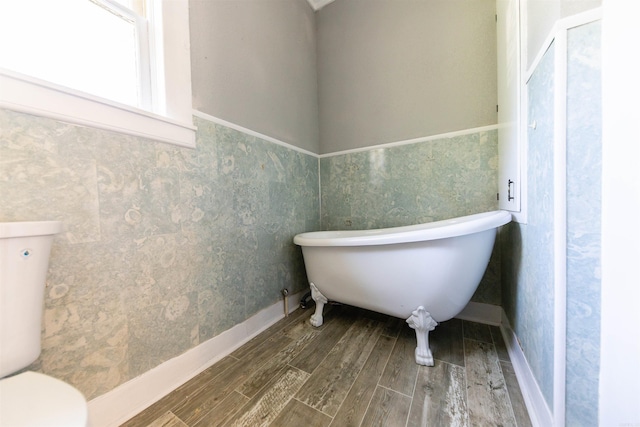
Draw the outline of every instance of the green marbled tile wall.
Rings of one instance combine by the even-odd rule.
[[[75,385],[90,399],[104,393],[232,327],[279,300],[283,286],[295,293],[307,287],[301,253],[291,240],[299,232],[319,229],[318,158],[197,118],[197,149],[189,149],[101,130],[83,127],[0,109],[0,221],[62,220],[65,230],[54,239],[45,294],[42,356],[28,369],[41,371]]]
[[[323,230],[369,229],[407,225],[434,221],[497,209],[498,143],[497,130],[488,130],[447,138],[323,157],[320,162],[322,210],[321,214]],[[488,270],[472,301],[497,305],[501,305],[499,251],[494,251]]]
[[[321,175],[324,228],[343,228],[349,219],[352,228],[401,225],[496,209],[497,131],[490,131],[434,141],[323,158],[319,174],[317,158],[196,117],[197,149],[188,149],[121,134],[69,124],[0,109],[0,221],[61,219],[65,229],[54,240],[45,296],[42,355],[29,369],[41,371],[77,386],[90,400],[215,336],[279,300],[283,286],[294,292],[307,288],[301,252],[291,241],[296,233],[320,229],[319,180]],[[500,304],[498,260],[494,259],[473,301]]]

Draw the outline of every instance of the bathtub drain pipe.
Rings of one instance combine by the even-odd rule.
[[[287,288],[282,289],[282,293],[284,301],[284,311],[285,317],[288,317],[289,313],[288,306],[288,299],[287,297],[289,292]]]

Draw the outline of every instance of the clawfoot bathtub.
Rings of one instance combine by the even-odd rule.
[[[467,305],[480,282],[489,261],[498,227],[510,222],[511,214],[505,211],[493,211],[424,224],[373,230],[312,232],[295,235],[294,243],[301,246],[307,274],[316,308],[310,322],[317,327],[323,324],[323,307],[330,300],[347,304],[405,319],[411,328],[415,329],[417,338],[416,363],[433,367],[433,357],[429,348],[428,335],[439,323],[453,318]]]

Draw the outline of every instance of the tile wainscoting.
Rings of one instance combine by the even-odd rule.
[[[319,229],[318,158],[196,117],[198,147],[190,149],[0,109],[0,221],[62,220],[64,229],[54,240],[47,282],[41,357],[29,368],[66,381],[82,391],[88,399],[99,396],[237,325],[281,299],[281,289],[287,287],[293,295],[307,286],[301,253],[291,240],[299,232]]]
[[[300,250],[292,244],[292,237],[300,232],[336,226],[350,219],[352,227],[376,227],[434,220],[497,208],[497,130],[491,129],[433,138],[418,143],[374,148],[365,152],[320,157],[196,115],[197,147],[190,149],[0,109],[0,195],[0,221],[37,220],[63,220],[65,230],[55,239],[47,281],[42,356],[28,368],[59,378],[79,388],[95,406],[131,382],[152,374],[165,365],[214,345],[221,355],[220,342],[232,349],[253,334],[234,330],[257,331],[255,323],[265,326],[276,320],[282,304],[280,290],[286,286],[298,299],[307,286]],[[496,253],[473,301],[495,309],[500,303],[499,258]],[[354,203],[344,216],[345,201],[372,203],[378,189],[380,205],[363,216]],[[182,380],[212,361],[208,359],[182,373]],[[350,188],[349,198],[337,193]],[[368,178],[375,180],[374,187],[368,187]],[[175,378],[163,386],[174,386]],[[323,207],[321,217],[320,179]]]

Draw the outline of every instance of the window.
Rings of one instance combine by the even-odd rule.
[[[149,96],[149,55],[146,19],[131,9],[109,0],[66,0],[62,1],[6,0],[0,3],[0,66],[14,71],[137,107],[149,108],[150,103],[144,98]]]
[[[188,0],[0,0],[0,107],[46,116],[74,123],[98,127],[188,146],[194,146],[195,134],[191,119],[191,95],[188,14]]]

